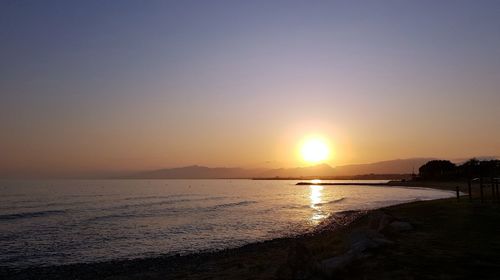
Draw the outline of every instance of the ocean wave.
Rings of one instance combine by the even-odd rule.
[[[282,208],[287,209],[307,209],[311,208],[311,205],[309,204],[290,204],[282,206]],[[312,204],[315,206],[323,206],[337,203],[342,201],[346,199],[347,198],[343,197],[341,198],[325,202],[323,202]]]
[[[157,201],[149,201],[142,203],[138,203],[119,205],[118,206],[102,208],[101,210],[107,210],[105,211],[112,210],[110,211],[118,210],[122,210],[138,208],[150,207],[154,206],[169,205],[186,202],[200,202],[218,200],[226,199],[228,197],[208,197],[204,198],[186,198],[172,199]]]
[[[5,194],[1,196],[3,197],[1,198],[16,197],[24,197],[29,195],[25,194]]]
[[[0,206],[0,210],[10,210],[25,209],[41,208],[56,207],[63,207],[79,205],[83,205],[87,204],[96,203],[93,201],[79,201],[77,202],[53,202],[31,205],[22,205],[8,206],[2,207],[4,206]]]
[[[0,220],[12,220],[30,218],[42,217],[52,215],[57,215],[66,213],[66,211],[60,210],[49,210],[45,211],[27,212],[22,213],[6,214],[0,215]]]
[[[254,204],[258,201],[251,201],[247,200],[243,201],[229,203],[219,204],[211,206],[191,207],[176,207],[162,208],[161,211],[155,210],[144,211],[138,212],[132,212],[118,213],[99,216],[93,217],[86,220],[86,222],[109,221],[109,220],[118,219],[139,218],[158,217],[176,215],[183,213],[204,212],[209,212],[222,210],[228,208],[239,207]]]
[[[185,197],[202,196],[201,194],[174,194],[170,195],[147,196],[129,197],[122,199],[128,201],[133,200],[131,201],[138,200],[157,199],[164,199],[181,197]]]
[[[63,198],[85,198],[102,197],[116,196],[119,194],[76,194],[72,195],[65,195],[61,197]]]
[[[345,200],[345,197],[344,197],[337,199],[326,202],[319,203],[313,204],[316,206],[322,206],[332,204],[334,204],[342,201]]]
[[[247,201],[243,201],[230,203],[221,204],[210,207],[207,207],[207,210],[217,210],[223,208],[227,208],[240,206],[244,206],[257,203],[257,201],[251,201],[245,200]]]
[[[285,205],[280,208],[284,209],[306,209],[310,208],[310,205],[308,204],[288,204],[290,205]]]

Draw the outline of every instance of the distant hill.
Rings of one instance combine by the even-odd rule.
[[[436,158],[411,158],[409,159],[400,159],[385,161],[378,162],[366,164],[359,164],[339,166],[335,168],[335,176],[349,176],[365,174],[411,174],[414,170],[417,174],[420,166],[424,165],[427,162]]]
[[[163,169],[151,171],[142,172],[130,175],[128,178],[160,179],[208,179],[231,178],[252,178],[265,170],[263,169],[254,169],[232,168],[221,167],[211,168],[203,166],[195,165],[191,166],[167,169]]]
[[[261,173],[254,177],[261,178],[266,178],[279,177],[283,178],[300,177],[313,177],[315,176],[320,177],[335,176],[335,169],[327,164],[321,164],[307,167],[287,168],[271,169]]]
[[[315,166],[291,168],[267,169],[250,169],[221,167],[213,168],[195,165],[191,166],[150,171],[135,173],[125,178],[158,179],[209,179],[232,178],[277,178],[322,177],[351,176],[369,174],[409,174],[414,170],[418,173],[418,168],[434,158],[412,158],[410,159],[401,159],[365,164],[346,165],[342,166],[332,167],[327,164],[320,164]]]

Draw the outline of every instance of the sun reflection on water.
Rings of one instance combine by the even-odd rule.
[[[322,201],[322,194],[323,186],[319,185],[312,185],[310,186],[311,192],[310,197],[311,203],[311,207],[314,208],[315,208],[315,204],[321,203]]]
[[[323,202],[322,199],[322,192],[324,187],[320,185],[310,185],[310,207],[312,208],[313,212],[311,218],[311,222],[315,224],[317,224],[323,219],[327,216],[326,215],[322,209],[321,205],[319,205]]]

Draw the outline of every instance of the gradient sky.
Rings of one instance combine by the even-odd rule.
[[[0,1],[0,174],[19,173],[146,169],[190,165],[258,167],[304,165],[298,157],[297,146],[306,136],[319,135],[328,139],[334,152],[328,163],[334,165],[423,156],[450,158],[500,154],[500,1],[65,1],[22,1]]]

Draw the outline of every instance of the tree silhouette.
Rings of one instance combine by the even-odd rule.
[[[433,160],[428,162],[419,168],[419,178],[426,180],[439,180],[462,179],[470,179],[480,177],[488,177],[492,178],[500,176],[500,160],[490,160],[480,161],[474,158],[473,158],[458,166],[447,160]]]
[[[445,179],[453,179],[457,177],[457,169],[456,165],[451,162],[447,160],[433,160],[428,162],[419,168],[419,174],[421,178],[426,179],[436,179],[440,180]]]

